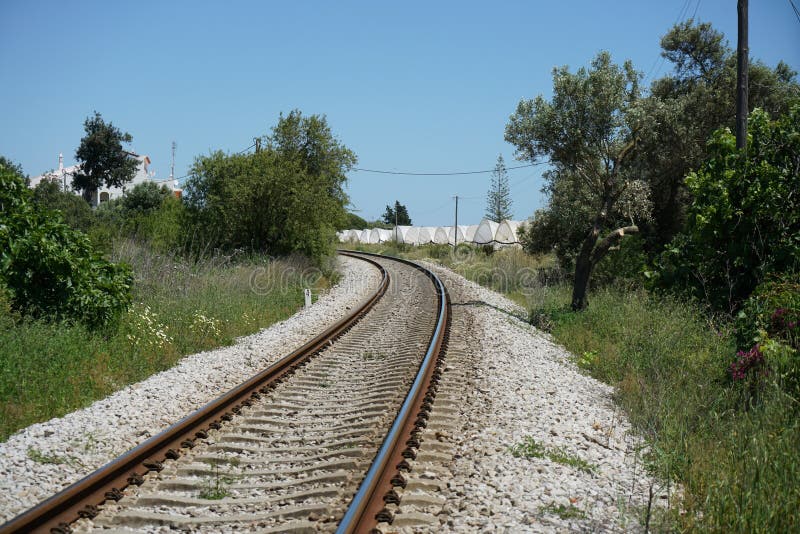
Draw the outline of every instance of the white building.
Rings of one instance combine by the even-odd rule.
[[[107,187],[103,186],[96,192],[91,200],[92,207],[104,202],[124,196],[126,190],[129,190],[139,183],[150,181],[165,185],[179,197],[182,190],[176,187],[175,179],[155,180],[155,172],[149,171],[150,160],[149,156],[136,154],[132,152],[125,152],[129,157],[137,160],[138,164],[134,178],[122,187]],[[75,174],[79,169],[79,164],[64,168],[63,161],[63,154],[59,154],[59,161],[58,170],[47,172],[30,179],[30,187],[33,188],[43,180],[59,181],[63,190],[79,194],[72,186],[72,181]]]

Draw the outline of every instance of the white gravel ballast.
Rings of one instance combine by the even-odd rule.
[[[345,315],[378,287],[381,276],[376,268],[356,259],[340,257],[341,281],[322,295],[310,308],[302,310],[290,318],[252,335],[241,338],[233,345],[185,357],[174,367],[123,389],[78,411],[20,430],[0,446],[0,524],[8,520],[67,486],[77,481],[121,454],[156,434],[298,347]]]
[[[644,530],[641,519],[654,489],[653,507],[665,503],[659,487],[644,471],[641,458],[643,443],[632,434],[629,423],[611,401],[612,388],[583,374],[572,361],[574,357],[524,320],[526,311],[500,295],[479,286],[439,266],[425,264],[441,276],[459,310],[472,315],[473,331],[466,333],[475,352],[475,383],[465,387],[460,417],[463,422],[461,432],[451,437],[455,454],[449,466],[437,532],[623,532]],[[96,469],[262,369],[324,329],[365,298],[380,283],[377,270],[358,260],[341,258],[342,280],[313,306],[231,346],[186,357],[176,367],[131,386],[72,414],[23,429],[0,446],[0,523],[7,520]]]
[[[545,334],[528,324],[525,310],[508,299],[435,264],[424,263],[444,280],[454,306],[473,316],[474,331],[466,334],[475,338],[475,388],[464,393],[462,434],[454,436],[455,454],[450,469],[453,477],[447,482],[446,501],[440,517],[442,532],[635,532],[644,530],[643,520],[649,504],[662,507],[667,502],[660,485],[646,474],[642,463],[643,442],[631,433],[630,425],[611,399],[613,388],[582,373],[573,362],[574,357]]]

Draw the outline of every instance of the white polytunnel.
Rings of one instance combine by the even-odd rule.
[[[376,228],[360,230],[353,229],[337,232],[338,239],[343,242],[371,244],[377,244],[392,241],[412,245],[422,245],[430,243],[455,245],[457,237],[457,243],[471,243],[479,245],[495,244],[500,245],[514,245],[519,244],[518,231],[525,221],[502,220],[499,224],[484,218],[479,225],[468,225],[427,227],[401,225],[390,229]]]
[[[406,244],[415,245],[417,244],[418,236],[419,238],[420,227],[414,226],[410,226],[402,236],[402,242]]]
[[[417,239],[416,244],[420,245],[429,243],[433,241],[433,233],[436,229],[433,227],[420,227],[419,232]]]
[[[389,240],[393,238],[393,232],[390,230],[379,228],[374,228],[370,231],[368,244],[378,244]]]
[[[447,227],[443,227],[439,226],[441,227],[436,227],[433,236],[433,242],[436,244],[448,244],[448,231]]]
[[[495,241],[495,236],[499,225],[495,222],[487,219],[483,219],[476,230],[473,240],[474,243],[479,244],[489,244]]]
[[[385,229],[378,229],[379,239],[378,243],[382,243],[387,241],[394,240],[394,235],[395,235],[393,230]]]
[[[475,234],[479,226],[480,225],[470,225],[466,227],[465,237],[467,242],[474,242],[474,240]]]
[[[358,242],[360,231],[353,229],[349,229],[351,230],[346,230],[342,232],[342,241],[349,242],[347,241],[354,242]]]
[[[412,227],[405,225],[400,225],[391,230],[392,235],[391,240],[396,241],[399,243],[405,243],[405,237],[408,232]]]
[[[466,225],[458,225],[449,227],[448,238],[450,244],[455,245],[457,236],[457,243],[464,243],[468,240],[466,236],[468,228]]]
[[[512,244],[519,243],[517,232],[523,221],[503,220],[499,225],[495,234],[495,241],[502,244]]]

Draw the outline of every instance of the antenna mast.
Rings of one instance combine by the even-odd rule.
[[[171,187],[175,187],[174,180],[174,172],[175,156],[175,152],[177,145],[175,141],[173,141],[171,147],[172,158],[171,159],[171,169],[169,178],[171,183]]]

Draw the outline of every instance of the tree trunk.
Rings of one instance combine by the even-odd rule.
[[[614,230],[598,243],[599,227],[596,223],[584,242],[576,262],[576,267],[573,285],[572,303],[571,307],[573,311],[579,311],[584,309],[588,306],[587,292],[591,273],[596,264],[626,235],[640,232],[638,226],[630,226]]]
[[[585,309],[588,303],[587,294],[588,284],[593,266],[592,259],[592,252],[599,235],[599,221],[596,221],[583,243],[579,254],[576,260],[571,307],[573,311],[579,311]]]

